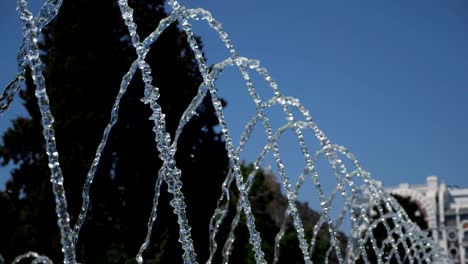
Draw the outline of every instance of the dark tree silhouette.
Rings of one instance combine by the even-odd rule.
[[[428,224],[425,218],[424,213],[418,204],[414,201],[407,197],[391,194],[397,200],[400,205],[405,211],[410,219],[412,221],[418,225],[422,230],[428,230]],[[388,238],[390,234],[389,235],[385,227],[382,223],[379,223],[372,231],[374,237],[376,241],[377,246],[382,249],[384,256],[383,256],[385,263],[398,263],[397,259],[394,254],[391,258],[390,253],[392,249],[390,245],[382,246],[384,240]],[[368,257],[370,263],[377,263],[377,257],[370,241],[368,241],[365,246]],[[406,254],[405,250],[401,242],[398,246],[398,252],[395,254],[399,254],[400,258],[405,261],[406,264],[409,260],[405,258]],[[371,219],[375,221],[381,216],[377,212],[377,206],[372,209],[374,211],[374,215],[371,215]],[[395,228],[395,224],[391,219],[387,219],[387,223],[390,229]],[[387,213],[386,207],[382,204],[381,206],[384,212]],[[363,259],[358,259],[357,263],[364,263]],[[392,234],[395,239],[399,239],[398,235]],[[410,246],[412,244],[407,244]]]
[[[265,253],[265,257],[268,263],[272,263],[274,255],[275,239],[277,232],[279,231],[284,219],[284,213],[288,206],[288,201],[285,195],[281,191],[280,185],[273,174],[263,170],[259,169],[256,173],[254,182],[250,191],[249,196],[255,217],[258,230],[262,235],[262,249]],[[286,227],[286,231],[280,243],[280,252],[278,263],[304,263],[303,255],[299,247],[299,243],[292,219],[289,216]],[[248,242],[248,231],[245,222],[245,218],[242,218],[241,224],[236,231],[236,242],[230,259],[230,263],[255,263],[254,255]],[[313,263],[324,263],[326,254],[331,244],[327,224],[320,226],[315,245],[312,256]],[[318,222],[321,214],[309,208],[307,203],[297,201],[296,205],[304,225],[304,230],[306,235],[306,239],[310,242],[314,225]],[[344,251],[347,241],[346,235],[342,232],[338,232],[338,239],[341,245],[341,249]],[[242,173],[245,177],[253,171],[253,164],[241,166]],[[234,204],[237,203],[238,195],[237,190],[231,190],[231,208],[235,208]],[[328,263],[339,263],[336,255],[334,251],[330,254]],[[231,210],[227,223],[230,223],[235,210]]]
[[[411,220],[412,221],[418,225],[422,230],[427,230],[428,228],[428,224],[425,218],[425,213],[418,203],[408,197],[405,197],[398,195],[393,194],[394,197],[402,207],[405,211]]]
[[[71,0],[64,2],[59,14],[43,32],[40,44],[45,64],[46,83],[54,116],[57,143],[65,181],[71,224],[75,224],[81,203],[81,189],[104,129],[110,118],[110,112],[123,76],[136,56],[115,0]],[[79,261],[83,263],[124,263],[132,260],[144,238],[154,193],[154,187],[161,164],[156,147],[152,130],[154,123],[149,119],[151,110],[139,100],[144,96],[141,75],[137,73],[121,102],[119,120],[111,134],[91,189],[92,203],[88,218],[83,227],[77,248]],[[5,192],[0,193],[0,251],[7,262],[25,251],[31,250],[50,256],[54,262],[60,262],[62,256],[46,157],[38,108],[31,79],[28,79],[20,95],[30,116],[14,120],[12,126],[3,136],[3,144],[0,148],[0,157],[3,165],[13,162],[14,167]],[[176,157],[178,167],[182,170],[183,191],[186,197],[188,219],[192,227],[192,235],[200,262],[206,260],[208,252],[208,224],[220,192],[220,186],[227,170],[228,161],[222,138],[215,128],[218,123],[209,97],[198,110],[198,115],[186,127],[179,142]],[[176,25],[172,25],[161,36],[146,57],[153,69],[154,85],[160,88],[160,104],[166,117],[167,130],[173,136],[180,117],[195,94],[202,79],[184,33]],[[176,263],[182,261],[182,251],[178,239],[178,225],[169,203],[171,197],[163,184],[153,242],[145,255],[149,263]],[[145,38],[166,15],[163,1],[131,0],[129,5],[134,8],[138,31]]]
[[[110,118],[110,112],[123,76],[137,56],[114,0],[69,0],[64,2],[58,16],[42,33],[40,45],[45,66],[46,83],[55,120],[56,137],[64,178],[71,224],[75,224],[81,205],[81,189],[104,129]],[[161,164],[152,131],[154,124],[149,118],[152,111],[139,100],[143,97],[143,86],[140,73],[137,73],[122,100],[117,123],[111,133],[91,189],[91,207],[86,221],[81,231],[77,247],[78,261],[82,263],[134,263],[133,259],[144,239],[154,193],[154,187]],[[60,237],[56,219],[54,198],[51,189],[38,108],[32,81],[29,76],[20,95],[30,116],[15,119],[3,138],[3,143],[0,147],[0,159],[3,166],[12,163],[14,167],[4,193],[0,192],[0,252],[8,263],[16,256],[30,250],[49,256],[56,264],[62,260]],[[229,164],[222,136],[216,127],[218,122],[208,96],[197,111],[198,115],[187,125],[179,141],[176,157],[177,165],[182,171],[183,192],[186,198],[186,208],[198,261],[205,262],[209,254],[208,228]],[[153,70],[153,84],[161,89],[160,104],[166,117],[166,125],[172,137],[183,112],[196,93],[202,79],[184,33],[175,24],[164,32],[148,54],[147,59]],[[258,229],[261,233],[267,260],[272,262],[275,234],[279,229],[287,201],[274,177],[260,170],[250,195]],[[152,242],[145,254],[145,263],[182,263],[182,252],[180,247],[177,220],[169,203],[171,198],[163,184]],[[163,1],[130,0],[130,6],[134,8],[138,31],[144,39],[166,15]],[[253,258],[247,229],[244,218],[236,234],[236,241],[230,263],[253,263]],[[303,259],[292,223],[288,221],[288,229],[282,242],[280,263],[302,263]],[[313,257],[314,262],[323,262],[323,257],[330,244],[326,225],[320,229]],[[304,221],[308,238],[320,215],[308,208],[307,204],[297,202],[298,208]],[[232,186],[231,210],[218,235],[219,242],[226,238],[235,205],[239,197],[236,187]],[[243,166],[242,171],[245,176],[252,170],[252,166]],[[219,263],[221,259],[220,246],[213,262]],[[347,238],[340,233],[340,240],[344,246]],[[330,263],[338,262],[333,254]]]

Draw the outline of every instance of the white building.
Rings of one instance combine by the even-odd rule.
[[[440,245],[454,261],[454,263],[464,264],[468,264],[468,188],[450,187],[443,183],[439,184],[436,176],[428,176],[426,184],[416,185],[411,185],[403,183],[396,187],[387,187],[384,189],[390,193],[399,195],[404,197],[408,197],[419,205],[422,210],[428,226],[430,234],[434,240],[439,242]]]

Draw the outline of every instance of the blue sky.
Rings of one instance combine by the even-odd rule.
[[[308,107],[319,126],[334,142],[350,148],[374,177],[383,181],[385,185],[394,185],[402,182],[423,183],[428,175],[437,175],[448,184],[466,186],[467,173],[468,121],[468,5],[466,1],[388,1],[384,2],[366,1],[297,1],[286,5],[284,1],[182,1],[189,7],[206,7],[220,21],[233,40],[241,55],[259,59],[270,71],[283,93],[299,98]],[[230,87],[226,87],[225,92],[228,103],[227,112],[233,110],[237,93]],[[217,62],[210,51],[211,40],[204,37],[208,62]]]
[[[468,151],[468,103],[468,4],[465,0],[442,1],[321,1],[297,0],[293,2],[257,0],[220,1],[210,0],[185,0],[180,2],[188,7],[202,7],[208,9],[221,22],[236,46],[240,55],[261,60],[278,83],[282,93],[299,98],[310,111],[314,119],[332,141],[350,148],[373,177],[383,181],[387,187],[401,182],[424,183],[427,176],[436,175],[448,184],[468,187]],[[0,46],[0,86],[5,87],[17,71],[15,59],[20,39],[20,27],[13,1],[1,1],[0,32],[2,39]],[[240,81],[240,77],[228,72],[218,88],[221,95],[229,102],[225,112],[236,141],[250,113],[245,99],[246,89]],[[202,38],[208,63],[216,63],[228,55],[208,27],[196,22],[194,28]],[[10,124],[8,120],[25,113],[18,99],[13,106],[0,120],[0,131],[4,131]],[[254,146],[252,151],[248,151],[240,157],[250,162],[256,154]],[[298,168],[303,166],[292,157],[284,157],[290,166]],[[8,177],[8,168],[0,170],[0,183]],[[283,117],[273,112],[273,123]]]

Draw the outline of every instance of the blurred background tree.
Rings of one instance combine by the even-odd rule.
[[[122,78],[137,57],[115,1],[69,0],[64,2],[58,15],[51,24],[43,30],[40,41],[47,87],[55,123],[56,139],[65,180],[65,185],[72,227],[75,223],[82,203],[81,196],[82,186],[105,127]],[[152,130],[154,123],[148,119],[152,111],[139,100],[144,96],[141,74],[137,72],[121,102],[118,121],[111,133],[91,189],[91,208],[81,231],[77,247],[78,261],[82,263],[134,263],[134,257],[144,239],[154,193],[154,187],[161,164],[156,147]],[[29,116],[15,119],[3,137],[3,143],[0,147],[1,166],[13,165],[13,169],[5,191],[0,193],[0,252],[8,263],[16,256],[30,250],[49,256],[53,261],[59,263],[62,259],[60,236],[56,220],[54,199],[51,188],[39,111],[32,81],[29,77],[20,94]],[[198,115],[186,126],[179,142],[176,155],[177,165],[182,171],[183,190],[187,205],[187,213],[199,262],[205,262],[209,254],[208,226],[221,190],[221,185],[228,171],[228,159],[223,138],[217,127],[218,123],[209,95],[197,111]],[[166,117],[167,128],[172,137],[182,114],[196,93],[202,79],[185,34],[174,24],[163,33],[148,54],[147,59],[153,70],[153,84],[161,89],[160,104]],[[259,170],[250,196],[258,229],[262,234],[264,250],[268,261],[272,262],[275,236],[280,227],[287,201],[273,175]],[[182,251],[178,240],[178,225],[169,203],[171,197],[163,184],[152,242],[145,254],[145,263],[182,263]],[[156,28],[160,20],[165,17],[164,1],[130,0],[130,6],[134,9],[139,34],[143,38]],[[280,263],[302,263],[303,259],[292,224],[290,220],[282,244]],[[236,232],[236,242],[230,261],[234,263],[253,263],[245,220]],[[303,218],[309,239],[320,214],[311,210],[306,203],[296,203]],[[326,226],[322,226],[313,256],[314,262],[323,262],[323,257],[330,244]],[[226,237],[239,195],[235,186],[231,186],[231,210],[219,234],[219,245]],[[252,169],[251,165],[242,167],[243,174],[248,175]],[[213,262],[221,262],[220,246]],[[339,234],[342,245],[346,243],[345,234]]]
[[[383,242],[391,235],[387,231],[386,227],[382,223],[378,223],[372,231],[372,233],[376,241],[377,246],[382,249],[383,257],[386,261],[385,263],[398,263],[397,257],[394,255],[398,254],[403,261],[406,255],[406,251],[401,243],[398,244],[398,251],[390,257],[391,250],[392,250],[391,246],[387,244],[382,248]],[[417,224],[421,230],[426,231],[428,230],[428,225],[423,211],[419,205],[408,197],[392,194],[392,195],[406,212],[411,221]],[[366,250],[370,263],[377,263],[378,261],[371,242],[367,241],[365,245]],[[379,214],[376,206],[372,208],[371,217],[371,221],[377,221],[382,215]],[[388,228],[389,227],[391,231],[395,226],[393,220],[387,219]],[[395,240],[399,240],[399,234],[393,233],[392,235]],[[388,213],[385,205],[381,204],[384,214]],[[364,263],[364,261],[361,257],[356,263]],[[406,246],[411,247],[409,243]]]
[[[71,224],[74,225],[81,206],[81,189],[105,127],[122,78],[136,57],[128,32],[122,21],[116,1],[71,0],[64,2],[58,15],[44,30],[40,41],[52,111],[56,119],[55,127],[60,160],[64,174]],[[137,73],[122,100],[119,115],[119,120],[111,133],[91,190],[92,202],[90,211],[79,238],[78,249],[79,260],[84,263],[124,263],[133,258],[144,238],[154,193],[154,185],[161,162],[158,156],[152,130],[154,123],[148,119],[152,111],[139,100],[144,96],[141,75]],[[56,262],[62,259],[52,193],[39,113],[31,79],[28,79],[20,95],[30,116],[16,119],[4,135],[0,153],[2,165],[13,164],[12,174],[0,199],[2,215],[0,226],[0,249],[6,261],[30,249],[49,256]],[[228,161],[222,137],[214,128],[218,124],[210,99],[206,98],[197,115],[186,127],[180,140],[176,156],[179,168],[183,171],[182,177],[189,221],[193,228],[192,233],[200,259],[205,259],[208,252],[207,227],[227,169]],[[195,94],[202,79],[184,33],[176,25],[172,25],[161,36],[147,56],[154,73],[154,85],[160,88],[161,97],[159,101],[166,116],[167,127],[172,136],[183,112]],[[178,225],[168,201],[173,198],[167,194],[163,185],[158,218],[152,244],[147,254],[149,262],[174,263],[182,254],[178,241]],[[165,17],[164,1],[130,0],[130,6],[134,8],[138,31],[143,38],[156,28],[160,20]]]
[[[265,253],[267,262],[272,264],[274,255],[275,238],[283,223],[284,218],[284,214],[288,206],[288,199],[282,192],[280,183],[277,181],[277,177],[271,172],[260,169],[255,173],[255,178],[249,196],[255,217],[258,230],[262,235],[262,249]],[[299,243],[292,219],[290,216],[286,223],[286,230],[280,244],[280,251],[278,263],[304,263],[303,255],[299,247]],[[241,242],[235,244],[230,260],[233,263],[255,263],[254,255],[248,243],[248,231],[245,222],[245,218],[241,218],[241,224],[236,231],[236,242],[239,238]],[[312,255],[312,261],[315,263],[325,263],[326,252],[330,247],[331,243],[327,224],[323,224],[319,229]],[[311,209],[307,203],[297,201],[296,205],[302,220],[307,241],[310,242],[314,227],[320,218],[321,214]],[[347,237],[343,232],[338,232],[337,236],[342,252],[346,249]],[[246,165],[245,164],[241,167],[244,177],[250,174],[254,168],[252,164]],[[235,208],[234,204],[238,202],[238,193],[234,190],[230,192],[232,197],[231,204],[231,208]],[[328,259],[328,263],[339,263],[338,259],[334,250],[332,250]],[[232,216],[234,210],[230,210]]]

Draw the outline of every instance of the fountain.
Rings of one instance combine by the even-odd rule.
[[[218,21],[214,19],[210,12],[200,8],[188,9],[174,0],[167,1],[172,11],[147,38],[142,40],[137,32],[137,26],[133,18],[133,11],[126,0],[117,1],[124,22],[130,32],[131,42],[137,53],[137,58],[123,77],[110,117],[83,186],[83,202],[75,227],[70,225],[62,172],[55,140],[54,121],[50,108],[37,41],[40,32],[58,13],[63,0],[47,0],[36,17],[27,8],[27,0],[18,0],[18,10],[23,26],[23,42],[18,55],[18,73],[14,81],[9,84],[0,99],[0,108],[2,112],[6,110],[25,79],[26,69],[31,69],[37,99],[42,117],[42,125],[56,206],[57,221],[60,229],[64,263],[76,263],[76,246],[82,225],[85,221],[90,202],[90,189],[110,132],[117,121],[120,101],[136,71],[141,70],[145,97],[141,100],[151,108],[154,125],[155,140],[163,163],[155,187],[153,206],[147,226],[147,235],[135,257],[137,263],[143,263],[143,253],[149,245],[153,226],[157,218],[158,199],[163,181],[168,185],[168,190],[172,195],[171,205],[177,217],[179,226],[179,239],[183,252],[183,263],[197,263],[196,254],[191,235],[191,228],[186,216],[184,194],[182,190],[181,172],[174,157],[178,144],[178,140],[185,126],[195,115],[196,110],[206,96],[210,95],[225,141],[230,163],[230,169],[221,187],[222,191],[209,226],[210,246],[210,256],[206,263],[211,263],[218,248],[216,237],[229,209],[229,189],[234,181],[239,192],[236,214],[230,226],[230,231],[222,249],[223,263],[228,263],[236,239],[234,231],[240,223],[240,216],[244,214],[256,263],[266,263],[265,254],[262,250],[262,234],[257,231],[254,214],[248,196],[256,175],[267,155],[271,154],[278,171],[280,182],[286,194],[288,206],[284,213],[283,224],[275,239],[274,264],[278,261],[281,252],[280,243],[284,235],[287,221],[291,219],[297,234],[300,249],[305,263],[312,263],[312,256],[319,229],[325,227],[329,234],[331,243],[324,257],[326,264],[333,253],[340,263],[370,263],[373,258],[379,263],[449,263],[447,256],[418,226],[410,221],[408,216],[398,203],[378,185],[362,167],[359,162],[349,150],[330,141],[313,120],[311,115],[298,99],[283,95],[265,67],[257,60],[243,57],[238,54],[231,40]],[[179,123],[174,138],[167,132],[165,118],[158,101],[160,90],[152,85],[152,69],[145,59],[152,45],[166,28],[174,22],[179,23],[186,34],[203,78],[197,94],[185,111]],[[215,86],[216,81],[227,67],[238,67],[256,108],[236,148],[232,139]],[[190,23],[194,20],[204,21],[215,31],[230,53],[229,58],[210,67],[206,64]],[[319,197],[321,209],[319,221],[314,225],[312,239],[307,239],[296,202],[299,191],[307,179],[311,180]],[[288,131],[293,131],[306,165],[295,183],[287,176],[278,141]],[[268,141],[254,163],[254,171],[247,175],[241,173],[239,155],[248,143],[254,127],[262,127]],[[323,189],[316,164],[321,157],[330,165],[337,182],[336,187],[327,195]],[[272,89],[274,95],[266,100],[261,100],[251,76],[252,72],[260,76]],[[285,114],[285,124],[275,131],[266,110],[278,105]],[[340,246],[338,231],[344,221],[350,221],[352,229],[346,249]],[[51,259],[33,252],[28,252],[14,259],[13,264],[32,257],[32,263],[52,263]],[[303,131],[311,131],[319,143],[319,148],[313,151],[308,147]],[[329,212],[332,205],[339,205],[335,200],[340,197],[345,201],[337,218]],[[379,226],[385,230],[387,238],[378,243],[373,230]],[[372,205],[359,203],[363,192],[369,193]]]

